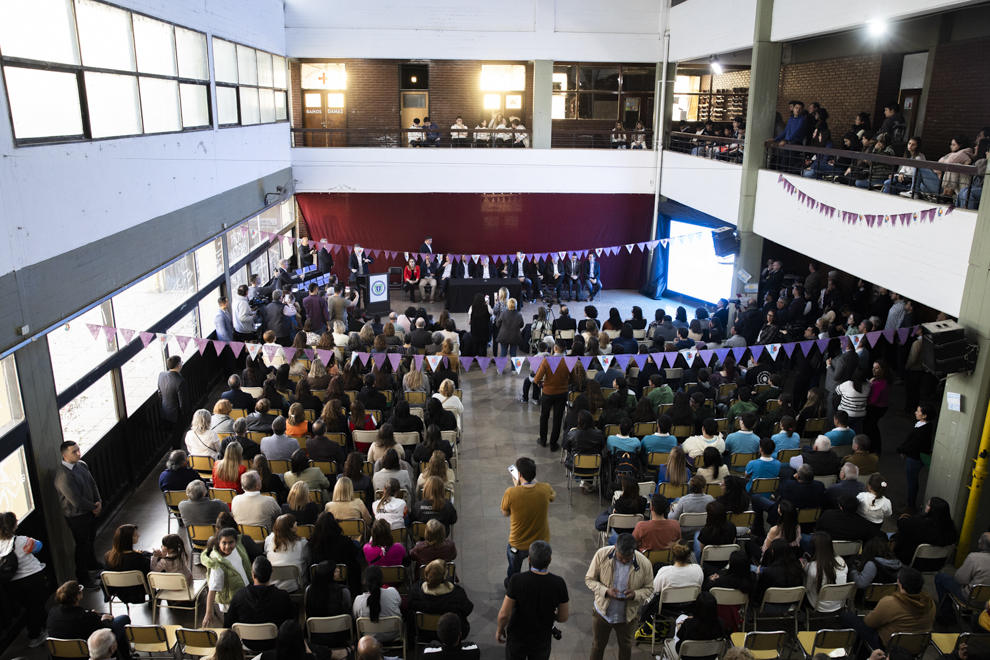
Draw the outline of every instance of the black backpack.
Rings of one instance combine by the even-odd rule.
[[[615,466],[614,471],[616,483],[618,482],[621,476],[626,476],[637,477],[639,470],[639,461],[637,455],[631,452],[620,452],[615,455]]]
[[[8,582],[12,580],[18,569],[18,558],[14,551],[14,544],[16,541],[16,537],[11,537],[11,548],[8,553],[0,557],[0,582]]]

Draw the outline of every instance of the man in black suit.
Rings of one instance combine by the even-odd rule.
[[[255,403],[254,412],[250,413],[245,419],[247,420],[247,430],[255,432],[263,432],[269,435],[272,431],[272,424],[278,416],[270,412],[270,404],[268,399],[262,398]]]
[[[757,306],[757,302],[755,298],[749,298],[747,302],[747,307],[745,311],[740,314],[736,322],[742,329],[742,334],[746,341],[747,345],[751,345],[755,343],[758,337],[760,331],[765,322],[765,316]]]
[[[472,268],[471,277],[485,280],[497,277],[495,265],[491,264],[488,255],[482,255],[478,263],[471,263],[469,268]]]
[[[252,563],[252,572],[253,584],[243,587],[235,593],[223,618],[223,626],[228,629],[237,623],[248,624],[272,623],[277,627],[286,621],[294,619],[298,616],[297,606],[292,602],[289,592],[270,584],[273,569],[270,561],[265,556],[259,556]],[[276,640],[246,640],[245,644],[252,652],[257,653],[274,649]]]
[[[368,266],[374,262],[373,258],[367,256],[360,244],[355,244],[349,259],[349,266],[350,272],[349,281],[357,283],[360,278],[369,274],[369,270]],[[361,295],[360,290],[365,287],[355,284],[355,288],[359,290],[359,301],[367,301],[367,290]],[[362,279],[361,282],[366,282],[366,279]]]
[[[515,261],[505,264],[501,272],[503,277],[512,278],[516,279],[520,282],[522,291],[523,299],[528,301],[532,296],[532,280],[527,276],[529,275],[523,253],[517,252]]]
[[[782,268],[782,262],[779,260],[775,260],[770,265],[766,272],[764,280],[761,283],[760,294],[772,293],[774,301],[779,297],[781,286],[783,282],[784,274]]]
[[[425,320],[421,317],[416,320],[415,329],[410,333],[412,346],[417,349],[425,349],[432,341],[432,333],[425,328]]]
[[[582,276],[583,284],[589,291],[588,303],[592,301],[594,296],[602,289],[600,271],[600,264],[596,261],[594,253],[589,253],[587,261],[583,264],[582,271]]]
[[[578,300],[580,297],[582,289],[581,273],[582,267],[581,262],[578,258],[576,253],[572,253],[570,259],[564,263],[564,284],[563,288],[567,294],[567,301]]]
[[[555,337],[558,330],[571,330],[576,332],[577,325],[576,320],[571,317],[569,313],[569,309],[565,306],[561,304],[559,315],[554,321],[552,325],[552,330]],[[569,350],[573,342],[573,339],[561,340]]]
[[[185,427],[185,423],[192,413],[188,384],[180,372],[183,365],[181,357],[177,355],[172,355],[166,361],[167,371],[160,373],[158,380],[158,389],[161,401],[161,413],[162,419],[170,428],[168,429],[173,437],[173,445],[177,445],[178,435]]]
[[[298,276],[288,272],[288,260],[283,259],[278,262],[277,283],[277,288],[282,289],[287,286],[291,288],[292,285],[301,283],[302,279]]]
[[[473,278],[473,274],[474,270],[470,255],[462,255],[461,260],[454,265],[453,274],[454,279],[468,279]]]
[[[423,243],[420,247],[418,252],[422,254],[433,254],[432,245],[432,236],[427,235],[425,238]]]
[[[228,382],[229,390],[222,393],[221,398],[229,401],[235,409],[253,410],[255,403],[255,399],[250,395],[241,389],[241,379],[236,373],[229,377]]]
[[[299,260],[299,267],[304,268],[313,265],[314,260],[313,255],[313,246],[310,245],[308,237],[302,237],[299,242],[298,250]]]
[[[545,291],[552,291],[557,300],[561,300],[561,290],[565,275],[565,266],[558,253],[554,253],[545,263],[543,267],[541,285]]]
[[[284,311],[283,295],[281,290],[276,289],[272,294],[272,301],[265,308],[265,314],[267,325],[267,329],[272,330],[276,336],[276,342],[281,345],[286,347],[291,346],[292,341],[291,336],[291,322],[289,318],[285,316]]]
[[[322,249],[317,247],[318,271],[323,275],[331,275],[335,264],[329,248],[326,247]]]

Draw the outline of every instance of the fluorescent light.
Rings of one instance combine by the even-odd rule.
[[[881,20],[872,20],[867,22],[867,29],[872,36],[878,37],[883,35],[887,30],[887,23]]]
[[[717,55],[712,55],[710,58],[710,65],[712,70],[714,74],[719,75],[723,73],[723,68],[720,63]]]

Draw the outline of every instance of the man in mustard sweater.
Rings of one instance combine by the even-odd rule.
[[[899,569],[897,579],[898,591],[881,599],[875,609],[862,618],[850,612],[841,612],[840,623],[842,627],[854,629],[858,635],[874,649],[885,649],[893,633],[908,632],[927,632],[931,630],[936,614],[935,602],[924,589],[923,575],[917,570],[906,566]]]

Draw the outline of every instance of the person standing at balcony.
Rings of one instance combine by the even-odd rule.
[[[243,341],[254,336],[255,330],[255,313],[250,307],[248,295],[250,288],[246,285],[240,285],[237,289],[234,298],[234,303],[232,317],[233,324],[235,332],[235,340],[239,341]]]
[[[95,555],[94,549],[95,535],[95,520],[102,510],[102,501],[97,485],[86,463],[81,460],[81,451],[78,443],[67,441],[60,446],[61,464],[56,472],[55,483],[62,511],[75,543],[74,557],[76,580],[86,588],[96,588],[100,584],[89,578],[89,571],[103,568]]]
[[[468,146],[468,137],[467,128],[463,121],[463,117],[459,116],[455,119],[455,123],[451,127],[451,138],[452,148],[460,148]]]
[[[885,119],[880,128],[879,132],[888,134],[891,138],[892,145],[896,146],[904,143],[906,139],[907,124],[903,115],[900,111],[900,105],[896,102],[892,101],[885,104],[884,111]]]
[[[180,373],[183,365],[181,357],[177,355],[171,355],[166,361],[166,371],[160,374],[158,380],[158,387],[161,403],[161,417],[163,422],[164,430],[172,436],[172,447],[177,447],[177,433],[183,429],[185,421],[192,414],[188,385],[184,377]]]
[[[600,271],[600,264],[596,261],[594,253],[589,253],[587,262],[584,263],[582,270],[584,286],[589,290],[589,294],[588,302],[592,302],[595,295],[602,289]]]
[[[567,294],[567,302],[574,300],[578,300],[582,290],[581,274],[582,270],[582,265],[578,258],[576,253],[572,253],[569,261],[565,262],[564,267],[564,281]]]
[[[773,138],[781,147],[788,145],[801,145],[805,143],[808,132],[807,127],[808,119],[804,112],[804,104],[800,101],[793,101],[789,104],[792,108],[792,116],[788,121],[783,131]],[[803,164],[803,157],[796,157],[792,154],[785,154],[778,157],[778,163],[784,171],[795,171],[799,164]]]

